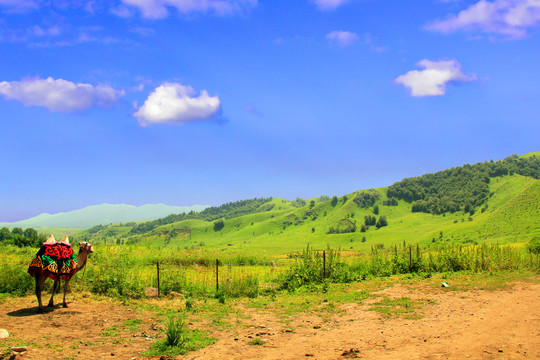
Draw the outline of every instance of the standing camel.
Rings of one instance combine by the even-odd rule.
[[[64,280],[64,288],[63,307],[67,308],[66,296],[70,279],[74,274],[85,266],[90,253],[94,252],[92,245],[86,242],[79,243],[79,253],[76,257],[67,236],[62,241],[57,242],[51,234],[31,262],[27,272],[35,278],[35,292],[38,302],[38,312],[45,312],[41,298],[41,294],[45,282],[47,278],[51,278],[54,282],[52,290],[52,295],[47,307],[54,307],[54,294],[59,291],[60,285],[60,281]]]

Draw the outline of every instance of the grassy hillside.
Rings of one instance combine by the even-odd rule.
[[[74,235],[79,238],[85,236],[95,242],[135,243],[146,246],[171,247],[178,249],[203,249],[224,251],[257,252],[264,256],[284,255],[304,249],[309,244],[316,248],[325,248],[329,245],[333,248],[354,251],[368,251],[374,246],[388,247],[397,243],[431,243],[435,242],[488,243],[527,242],[532,236],[540,235],[540,181],[519,175],[509,175],[493,179],[489,186],[491,196],[484,206],[473,215],[462,211],[437,215],[411,211],[412,204],[400,199],[395,206],[383,205],[387,201],[386,188],[373,189],[355,192],[337,199],[336,204],[331,200],[307,199],[304,206],[298,207],[298,202],[277,198],[263,204],[251,214],[223,220],[224,228],[216,230],[214,221],[195,219],[179,221],[157,227],[143,234],[129,235],[131,227],[124,224],[108,226],[90,235],[87,231]],[[386,216],[389,225],[378,229],[372,225],[364,233],[360,230],[365,221],[365,216],[373,216],[378,220],[382,215]],[[373,206],[361,207],[356,199],[366,193],[379,195]],[[357,227],[355,232],[328,234],[330,228],[346,230],[348,226]],[[375,204],[378,208],[378,215],[373,214]]]
[[[375,247],[387,247],[400,243],[444,243],[449,242],[466,243],[523,243],[540,234],[540,151],[518,157],[514,155],[503,160],[468,165],[404,180],[388,187],[358,191],[341,197],[287,200],[278,198],[244,200],[206,209],[198,213],[172,215],[155,221],[97,227],[74,234],[76,238],[99,242],[130,244],[164,248],[219,250],[225,252],[256,252],[262,255],[281,256],[304,249],[308,244],[319,249],[329,247],[352,251],[368,251]],[[385,220],[388,226],[376,226]]]
[[[472,240],[484,242],[496,242],[500,243],[521,242],[527,241],[534,236],[540,236],[540,181],[516,175],[502,180],[492,185],[494,196],[488,201],[486,211],[473,219],[476,220],[467,226],[461,225],[448,233],[457,241],[465,241]]]

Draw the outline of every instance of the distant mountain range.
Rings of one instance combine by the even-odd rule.
[[[98,225],[104,225],[115,223],[134,222],[152,220],[164,217],[171,214],[178,214],[192,211],[199,212],[209,207],[202,205],[184,206],[186,207],[175,206],[171,206],[160,204],[151,204],[139,206],[135,206],[123,204],[102,204],[87,207],[82,209],[54,214],[50,214],[44,213],[26,220],[10,223],[0,223],[0,227],[10,227],[33,228],[37,229],[44,228],[55,228],[80,229],[89,228]]]

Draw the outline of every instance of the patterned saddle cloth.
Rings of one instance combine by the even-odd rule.
[[[53,244],[45,243],[40,249],[32,260],[27,271],[33,278],[38,274],[46,276],[56,281],[63,280],[69,280],[74,275],[77,270],[77,260],[71,245],[62,242],[58,242]]]

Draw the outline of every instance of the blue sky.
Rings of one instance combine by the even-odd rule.
[[[247,198],[272,196],[290,199],[349,193],[360,189],[387,186],[406,177],[442,170],[451,167],[540,150],[540,0],[292,0],[0,0],[0,157],[3,170],[0,179],[0,221],[18,221],[44,212],[53,213],[104,203],[191,205],[196,204],[215,205]]]

